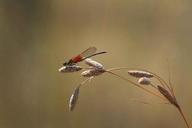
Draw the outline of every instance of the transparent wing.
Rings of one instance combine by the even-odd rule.
[[[94,54],[95,53],[97,49],[94,47],[90,47],[78,55],[73,58],[72,59],[73,62],[76,63],[82,61],[83,61],[83,59]]]
[[[95,53],[97,49],[95,48],[97,47],[90,47],[84,51],[83,52],[79,54],[82,58],[85,58]]]

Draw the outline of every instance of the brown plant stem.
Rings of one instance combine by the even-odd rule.
[[[182,110],[180,106],[176,107],[177,109],[181,115],[187,127],[188,128],[190,128],[189,124],[185,116],[185,115]]]
[[[112,68],[106,71],[107,72],[124,80],[136,86],[137,87],[138,87],[149,93],[162,99],[164,100],[166,99],[153,92],[147,89],[132,81],[119,75],[112,72],[111,71],[123,69],[131,69],[126,67],[122,67],[120,68]],[[176,98],[172,89],[173,88],[168,86],[168,85],[162,78],[155,74],[151,72],[147,71],[148,72],[152,74],[159,80],[161,84],[166,86],[172,95],[170,96],[173,96],[173,99],[174,97],[176,101]],[[187,127],[188,128],[190,128],[189,124],[185,116],[185,115],[182,110],[180,106],[179,105],[179,104],[176,105],[171,103],[172,105],[176,107],[183,119]],[[145,71],[147,70],[142,70]]]
[[[138,69],[136,70],[140,70],[148,72],[154,75],[156,79],[157,78],[158,79],[161,84],[161,85],[165,87],[166,86],[170,91],[171,89],[165,81],[160,77],[156,74],[147,70],[143,69]],[[133,68],[123,67],[119,67],[117,68],[113,68],[109,69],[109,71],[122,70],[120,69],[134,70]]]
[[[126,78],[112,72],[108,70],[105,72],[109,72],[108,73],[118,77],[121,79],[122,79],[128,82],[141,89],[144,90],[144,91],[149,93],[165,101],[165,98],[160,96],[160,95],[157,94],[147,89],[132,81]]]

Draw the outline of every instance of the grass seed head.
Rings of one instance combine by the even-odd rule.
[[[152,78],[153,76],[154,75],[150,73],[145,71],[137,70],[129,70],[128,73],[130,75],[137,78],[145,77],[148,78]]]
[[[164,88],[158,85],[157,87],[160,93],[172,104],[178,108],[179,108],[179,106],[175,98]]]
[[[141,77],[140,79],[139,77],[138,83],[144,85],[149,85],[151,82],[150,78],[145,77]]]
[[[87,77],[97,76],[100,75],[106,71],[103,69],[90,69],[88,70],[87,70],[81,73],[82,76]]]
[[[79,87],[75,88],[75,89],[70,98],[69,103],[69,110],[72,111],[73,111],[77,102],[79,94]]]
[[[69,65],[65,66],[62,66],[59,70],[59,72],[65,73],[76,72],[81,70],[82,68],[80,66],[74,65]]]
[[[85,63],[90,66],[95,68],[102,69],[103,69],[103,65],[100,63],[89,58],[87,58],[86,60],[85,58]]]

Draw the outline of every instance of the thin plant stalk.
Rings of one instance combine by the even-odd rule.
[[[170,80],[170,72],[169,75],[169,84],[171,85],[168,85],[166,81],[165,81],[159,76],[149,71],[146,72],[152,73],[155,77],[156,75],[156,77],[158,80],[163,82],[168,89],[174,99],[177,101],[173,90],[173,87]],[[185,116],[185,115],[182,110],[179,104],[177,103],[176,107],[175,105],[174,105],[178,110],[184,121],[187,127],[188,128],[190,128],[189,124]]]
[[[163,99],[165,99],[161,97],[155,93],[152,92],[133,82],[128,79],[118,75],[110,71],[125,69],[131,69],[126,67],[121,67],[119,68],[112,68],[108,70],[107,71],[107,72],[116,76],[131,83],[140,88],[148,92],[149,93],[159,97],[159,98]],[[148,72],[154,75],[155,77],[155,79],[156,77],[164,88],[166,86],[171,94],[171,95],[177,103],[176,99],[172,86],[172,85],[169,86],[166,81],[165,81],[159,76],[149,71],[141,69],[138,70],[140,70]],[[189,124],[185,116],[185,115],[182,110],[179,104],[178,103],[175,105],[173,104],[177,109],[182,117],[187,127],[188,128],[190,128]],[[169,79],[169,83],[171,84],[171,81]],[[165,98],[167,99],[166,96]],[[152,87],[154,87],[153,85]]]
[[[69,100],[69,110],[72,111],[73,111],[77,103],[79,95],[80,89],[80,87],[93,78],[91,77],[90,77],[86,79],[79,84],[74,90]]]
[[[157,90],[157,88],[154,84],[150,83],[151,87],[152,87]]]
[[[84,85],[84,84],[94,78],[92,77],[90,77],[81,82],[78,86],[79,88]]]
[[[105,71],[108,72],[108,73],[118,77],[121,79],[126,81],[132,84],[137,87],[138,87],[143,90],[155,96],[161,98],[159,99],[165,100],[165,98],[160,96],[160,95],[157,94],[147,89],[132,81],[119,75],[114,73],[109,70]]]
[[[132,99],[129,101],[132,101],[145,104],[151,105],[153,104],[146,101],[142,100],[138,99],[140,100],[136,99]],[[168,102],[159,102],[154,104],[165,104],[170,105],[170,103]]]
[[[190,128],[189,124],[185,116],[185,115],[182,110],[180,106],[178,107],[177,108],[183,119],[184,120],[187,127],[188,128]]]
[[[151,83],[150,82],[151,87],[152,87],[158,91],[161,95],[158,94],[152,91],[145,88],[139,84],[132,81],[128,79],[113,72],[112,71],[124,69],[133,70],[133,69],[126,67],[121,67],[117,68],[111,68],[107,70],[102,70],[105,71],[101,73],[103,73],[106,72],[119,78],[126,81],[139,88],[150,94],[151,94],[163,100],[164,101],[168,101],[168,104],[170,104],[174,106],[178,110],[184,121],[187,127],[188,128],[190,128],[189,124],[181,108],[176,99],[172,85],[170,79],[170,73],[169,76],[169,84],[163,79],[159,76],[154,73],[151,72],[146,70],[141,69],[137,69],[137,70],[141,70],[152,74],[154,77],[155,78],[159,81],[161,85],[158,85],[156,86]],[[89,81],[95,76],[92,76],[86,79],[77,86],[78,89],[88,81]],[[75,106],[77,99],[78,98],[74,99],[73,98],[72,96],[72,100],[70,102],[71,108]],[[92,67],[88,67],[90,68],[82,68],[85,69],[92,69]],[[74,103],[71,102],[74,101]]]
[[[162,79],[160,78],[162,77],[160,77],[154,73],[151,72],[144,69],[138,69],[136,70],[140,70],[148,72],[152,74],[158,79],[162,86],[167,86],[170,90],[170,88],[166,82]],[[133,70],[133,68],[123,67],[119,67],[117,68],[112,68],[107,71],[111,71],[120,70],[122,69]]]

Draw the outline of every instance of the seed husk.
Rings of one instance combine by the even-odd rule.
[[[174,97],[164,88],[158,85],[157,86],[157,87],[160,93],[172,104],[178,108],[179,108],[179,106],[176,99],[174,98],[176,97]]]
[[[103,69],[90,69],[88,70],[87,70],[81,73],[82,76],[87,77],[97,76],[100,75],[106,71]]]
[[[85,58],[85,63],[90,66],[96,68],[103,69],[103,65],[100,63],[89,58],[87,58],[86,60]]]
[[[68,73],[72,72],[76,72],[81,70],[83,69],[79,66],[75,65],[65,65],[67,66],[62,66],[59,70],[59,72]]]
[[[69,102],[69,110],[72,111],[73,111],[77,103],[78,98],[79,94],[80,87],[76,87],[74,90],[74,91],[71,96]]]
[[[148,78],[152,78],[153,76],[154,75],[150,73],[145,71],[135,70],[129,70],[128,73],[130,75],[137,78],[145,77]]]
[[[144,85],[149,85],[151,82],[150,78],[145,77],[141,77],[140,79],[139,77],[138,83]]]

